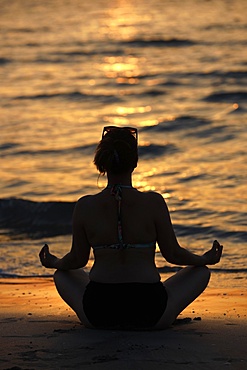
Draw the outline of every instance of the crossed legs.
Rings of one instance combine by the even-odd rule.
[[[168,296],[167,306],[165,311],[163,315],[159,321],[156,325],[155,329],[164,329],[170,326],[174,321],[179,314],[191,303],[204,291],[208,284],[210,277],[210,273],[209,269],[205,266],[197,267],[192,266],[184,268],[174,275],[168,279],[163,283],[166,289]]]
[[[210,277],[210,271],[206,266],[198,267],[190,266],[192,267],[186,267],[168,279],[163,283],[167,291],[168,299],[166,310],[154,329],[164,329],[170,326],[181,312],[202,293],[208,284]],[[84,313],[82,301],[86,286],[89,282],[89,277],[81,268],[80,270],[56,271],[54,275],[54,279],[57,290],[61,297],[75,312],[82,323],[87,327],[92,327]]]
[[[92,327],[87,318],[84,312],[83,305],[82,301],[86,286],[89,282],[89,278],[87,273],[81,269],[76,270],[71,270],[65,271],[57,270],[54,275],[54,281],[58,292],[61,297],[75,312],[82,323],[87,327]]]

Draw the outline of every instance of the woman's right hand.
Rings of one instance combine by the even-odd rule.
[[[39,254],[40,261],[43,266],[47,268],[56,268],[56,263],[58,260],[58,258],[54,255],[49,252],[49,248],[47,244],[45,244],[41,250]]]
[[[212,265],[216,264],[220,261],[222,254],[223,246],[216,240],[215,240],[211,249],[205,253],[204,253],[203,257],[205,258],[205,265]]]

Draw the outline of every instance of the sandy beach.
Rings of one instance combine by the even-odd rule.
[[[166,330],[157,332],[131,332],[92,330],[84,328],[71,310],[59,297],[51,279],[0,279],[1,288],[0,295],[1,299],[0,314],[1,330],[0,365],[1,369],[72,369],[172,369],[180,369],[185,366],[189,369],[247,369],[247,289],[221,289],[209,288],[192,304],[180,315],[179,320],[174,326]]]

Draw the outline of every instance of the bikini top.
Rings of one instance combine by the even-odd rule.
[[[107,188],[111,188],[111,195],[115,196],[115,198],[118,203],[118,243],[113,244],[109,244],[94,246],[93,247],[94,250],[103,249],[118,249],[120,250],[134,248],[151,248],[155,247],[156,243],[155,242],[134,244],[128,244],[123,242],[122,227],[121,212],[122,192],[122,188],[133,188],[132,186],[116,184],[114,185],[108,185]]]

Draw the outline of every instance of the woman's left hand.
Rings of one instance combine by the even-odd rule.
[[[216,264],[220,261],[222,254],[223,246],[216,240],[215,240],[211,249],[205,253],[204,254],[203,256],[206,260],[206,265],[212,265]]]
[[[39,254],[39,257],[42,265],[47,268],[56,268],[56,263],[58,260],[58,258],[54,255],[53,255],[49,252],[49,248],[47,244],[45,244],[43,248],[41,250]]]

